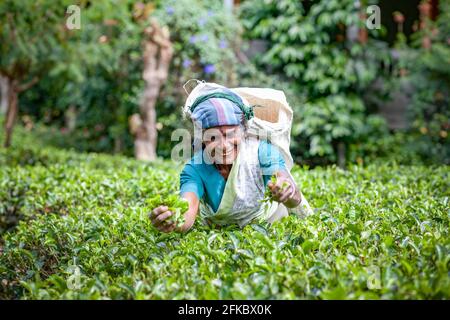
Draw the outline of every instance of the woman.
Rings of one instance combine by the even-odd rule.
[[[284,159],[278,149],[265,140],[260,140],[247,134],[246,123],[251,112],[244,104],[241,98],[229,89],[223,88],[197,98],[190,108],[190,116],[196,128],[202,130],[202,149],[196,153],[185,166],[180,176],[180,195],[189,202],[189,208],[185,215],[185,224],[179,228],[167,220],[172,214],[165,205],[154,208],[150,214],[151,221],[157,229],[163,232],[184,232],[190,229],[199,214],[206,222],[220,225],[237,224],[241,227],[253,221],[267,221],[272,222],[288,214],[286,208],[296,208],[302,201],[300,192],[285,165]],[[266,186],[271,190],[273,202],[263,202]],[[271,175],[277,176],[276,183],[271,182]]]

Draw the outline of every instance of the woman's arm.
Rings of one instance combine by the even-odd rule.
[[[286,207],[293,208],[299,205],[301,201],[301,195],[295,183],[286,168],[285,161],[278,148],[267,141],[264,140],[259,143],[258,155],[262,172],[266,182],[274,173],[277,177],[277,183],[274,184],[268,180],[267,185],[270,189],[273,195],[274,200],[278,202],[283,203]],[[288,187],[282,188],[284,182],[288,182]]]
[[[197,196],[194,192],[186,192],[181,196],[189,202],[189,208],[184,217],[185,217],[185,222],[177,231],[181,232],[185,232],[189,230],[192,226],[194,223],[198,213],[199,208],[199,204],[200,202]]]

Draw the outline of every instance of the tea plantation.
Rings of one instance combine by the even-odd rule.
[[[167,161],[148,164],[118,156],[76,153],[41,145],[29,135],[20,130],[10,151],[0,150],[0,299],[425,299],[450,299],[449,263],[450,170],[448,166],[405,166],[384,162],[364,166],[350,166],[346,171],[333,167],[312,169],[295,167],[293,174],[316,214],[304,219],[292,215],[273,225],[249,225],[244,228],[209,229],[198,222],[188,234],[160,234],[152,227],[147,216],[146,200],[155,194],[168,195],[177,192],[180,166]]]

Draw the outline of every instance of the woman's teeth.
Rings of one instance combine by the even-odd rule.
[[[221,152],[222,155],[225,156],[231,155],[233,151],[232,147],[231,149],[226,150]]]

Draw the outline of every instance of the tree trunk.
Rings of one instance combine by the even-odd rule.
[[[360,19],[364,27],[360,28],[359,27],[358,35],[358,39],[359,43],[363,44],[363,45],[367,43],[368,39],[368,32],[365,26],[367,20],[367,16],[366,12],[362,11],[364,12],[360,12]]]
[[[68,130],[68,132],[72,132],[74,131],[76,127],[77,117],[77,111],[75,106],[72,105],[65,111],[64,116],[65,126]]]
[[[4,147],[7,148],[11,145],[12,135],[14,124],[17,117],[18,111],[18,98],[20,93],[27,90],[31,87],[38,82],[38,78],[35,77],[26,83],[19,84],[18,80],[8,77],[6,78],[8,89],[8,103],[5,121],[4,123],[5,129],[5,134]]]
[[[4,147],[7,148],[11,145],[13,126],[14,128],[14,123],[16,119],[18,111],[18,95],[19,91],[17,87],[13,81],[8,80],[8,86],[9,90],[8,99],[8,106],[5,121],[5,134]]]
[[[6,77],[0,76],[0,94],[1,98],[0,105],[0,114],[5,114],[7,110],[8,104],[9,94],[9,90],[8,81]]]
[[[122,137],[115,137],[114,140],[114,153],[116,154],[120,154],[122,152],[123,148],[123,142],[121,138]]]
[[[346,164],[346,147],[344,143],[343,142],[339,142],[337,146],[338,160],[338,166],[341,168],[345,168]]]
[[[152,161],[156,159],[157,134],[156,123],[156,113],[155,106],[161,87],[167,79],[170,62],[172,58],[173,50],[170,40],[170,35],[167,28],[161,28],[155,20],[151,20],[151,27],[145,29],[145,34],[143,60],[144,64],[143,77],[145,83],[145,87],[140,108],[140,115],[133,115],[130,119],[130,127],[131,131],[135,136],[135,155],[138,160]]]

